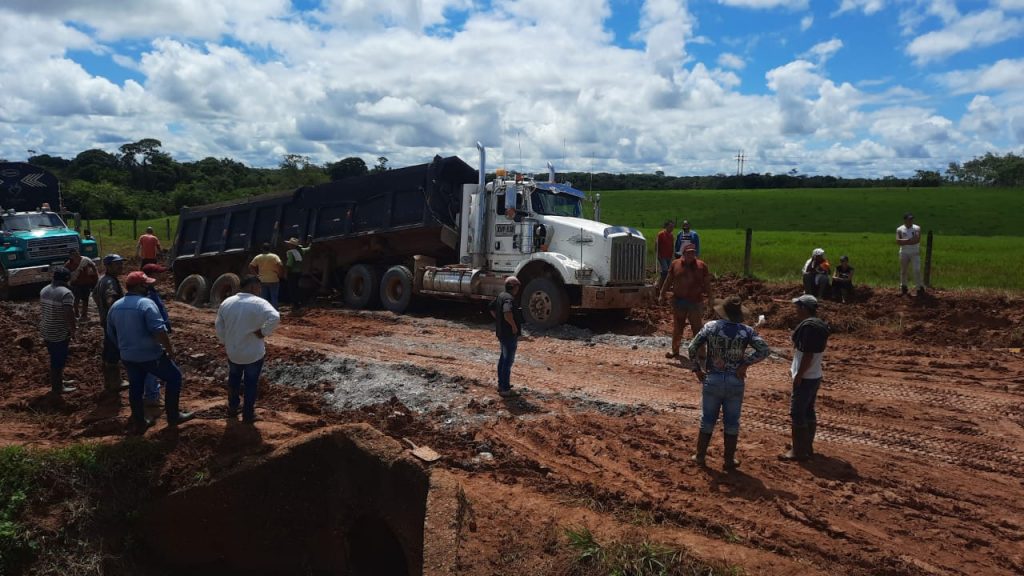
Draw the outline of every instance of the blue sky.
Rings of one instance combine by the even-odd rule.
[[[93,147],[114,152],[121,143],[155,137],[179,161],[225,156],[258,166],[275,166],[286,153],[302,154],[319,164],[355,154],[371,163],[382,154],[395,166],[424,162],[436,153],[474,158],[474,142],[483,140],[495,162],[526,170],[541,170],[549,159],[565,170],[656,171],[683,175],[734,171],[736,150],[745,151],[748,171],[866,176],[911,175],[918,169],[943,171],[949,162],[969,160],[988,151],[1021,153],[1024,148],[1024,0],[579,0],[561,3],[548,0],[151,0],[127,4],[113,0],[5,0],[0,11],[0,158],[22,160],[29,150],[68,157]]]

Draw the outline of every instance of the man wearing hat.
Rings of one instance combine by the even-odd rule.
[[[158,379],[152,374],[147,374],[144,387],[144,393],[143,398],[145,406],[159,407],[160,403],[160,384]],[[165,324],[166,330],[170,335],[172,329],[167,310],[156,288],[155,284],[147,284],[147,288],[146,297],[153,301],[156,305]],[[155,280],[162,274],[168,271],[168,268],[158,263],[151,263],[143,265],[142,270],[146,275]]]
[[[691,458],[702,467],[705,463],[706,454],[720,410],[723,418],[725,468],[729,470],[739,466],[735,456],[738,439],[740,415],[744,391],[746,371],[749,366],[768,358],[771,349],[750,325],[743,324],[747,313],[739,296],[730,296],[717,304],[714,309],[721,319],[708,322],[693,339],[688,348],[688,355],[697,378],[702,385],[702,414],[696,454]],[[703,359],[699,354],[701,347],[706,349]],[[745,353],[748,348],[754,349],[750,354]]]
[[[64,386],[63,373],[68,356],[70,342],[76,332],[76,317],[74,311],[75,296],[68,286],[71,272],[63,266],[54,270],[51,283],[40,291],[40,331],[47,348],[50,358],[49,381],[52,394],[58,395],[75,391],[74,387]]]
[[[813,445],[816,429],[815,402],[822,378],[822,358],[830,332],[828,324],[817,316],[818,300],[810,295],[803,295],[792,300],[799,323],[791,337],[794,347],[793,359],[791,366],[792,386],[791,409],[791,430],[792,446],[789,451],[779,456],[780,460],[805,460],[813,456]]]
[[[524,324],[522,309],[518,302],[518,296],[521,289],[521,282],[516,276],[510,276],[505,279],[504,291],[498,295],[492,305],[491,314],[496,320],[496,333],[500,346],[500,354],[497,366],[498,394],[504,398],[516,397],[520,394],[512,389],[510,381],[512,366],[514,362],[518,344],[518,340],[521,335]]]
[[[142,432],[153,423],[145,417],[143,399],[144,382],[147,374],[152,374],[166,383],[165,403],[168,425],[176,425],[192,419],[195,415],[179,410],[179,401],[182,379],[181,371],[173,360],[174,349],[166,330],[166,326],[155,303],[145,296],[149,286],[156,281],[140,270],[129,274],[125,280],[126,295],[111,306],[107,320],[107,333],[117,344],[122,361],[129,378],[129,401],[131,409],[131,419],[136,431]]]
[[[100,326],[104,333],[102,356],[103,365],[104,391],[109,394],[114,393],[127,388],[121,379],[119,364],[120,358],[116,342],[110,338],[106,336],[107,318],[108,312],[112,305],[122,297],[124,293],[119,278],[123,271],[125,259],[119,255],[115,253],[106,255],[103,259],[105,275],[100,278],[92,294],[99,316]]]
[[[287,283],[288,297],[292,304],[293,311],[298,311],[301,307],[303,298],[300,292],[300,280],[302,276],[304,258],[309,249],[308,245],[310,238],[307,237],[307,245],[303,246],[297,238],[293,237],[285,241],[289,248],[286,253],[286,259],[285,268],[287,272]]]
[[[904,224],[897,228],[896,235],[896,242],[899,246],[900,264],[900,280],[901,294],[905,295],[908,293],[907,278],[908,267],[912,267],[916,284],[917,296],[922,296],[924,292],[920,266],[920,246],[921,234],[920,227],[914,223],[914,215],[908,212],[903,215]]]
[[[821,248],[815,248],[812,252],[811,257],[806,261],[802,271],[803,277],[804,293],[815,295],[819,298],[824,297],[825,293],[829,288],[830,282],[830,264],[826,257],[825,250]]]
[[[712,301],[710,272],[706,264],[697,257],[697,245],[691,242],[683,247],[683,257],[673,261],[669,267],[668,276],[661,289],[658,300],[663,302],[671,293],[673,312],[673,330],[671,351],[665,354],[669,359],[678,357],[682,339],[687,323],[695,336],[703,324],[704,302],[705,297],[710,305]]]

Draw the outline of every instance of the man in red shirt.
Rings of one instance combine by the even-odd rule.
[[[705,298],[710,309],[712,305],[711,278],[707,265],[696,257],[696,246],[688,243],[683,249],[683,257],[675,260],[670,265],[667,278],[660,291],[659,301],[665,300],[671,294],[674,317],[671,352],[665,354],[669,358],[678,358],[683,333],[688,322],[695,336],[703,326],[704,304]]]
[[[154,231],[152,227],[147,227],[145,233],[139,237],[137,245],[137,255],[141,260],[140,267],[148,264],[152,264],[156,263],[159,255],[162,250],[159,239],[154,235]]]
[[[669,267],[674,257],[673,251],[674,243],[673,236],[674,222],[671,220],[666,220],[663,229],[657,235],[656,243],[657,257],[660,277],[655,291],[660,291],[668,274]]]

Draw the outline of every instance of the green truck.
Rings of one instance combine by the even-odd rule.
[[[15,289],[42,285],[50,281],[52,269],[66,261],[71,250],[77,248],[83,256],[93,259],[98,258],[98,247],[96,241],[83,239],[76,230],[69,227],[62,215],[69,217],[68,213],[52,211],[51,206],[62,207],[59,182],[52,174],[41,168],[25,163],[0,163],[0,299],[7,299]]]

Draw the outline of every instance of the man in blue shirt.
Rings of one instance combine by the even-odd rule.
[[[168,425],[176,425],[192,419],[195,414],[179,411],[179,400],[182,378],[181,371],[173,361],[174,350],[166,330],[166,325],[155,303],[146,297],[148,286],[156,282],[140,270],[129,274],[125,280],[126,295],[113,304],[107,314],[107,334],[118,346],[122,362],[129,377],[129,399],[132,421],[138,432],[143,432],[154,423],[145,417],[143,405],[143,388],[147,374],[152,374],[166,383],[165,403]]]
[[[678,257],[682,256],[684,249],[688,244],[694,244],[697,257],[701,256],[700,238],[696,231],[691,230],[689,220],[683,220],[682,224],[682,228],[676,238],[675,249],[675,256]]]

